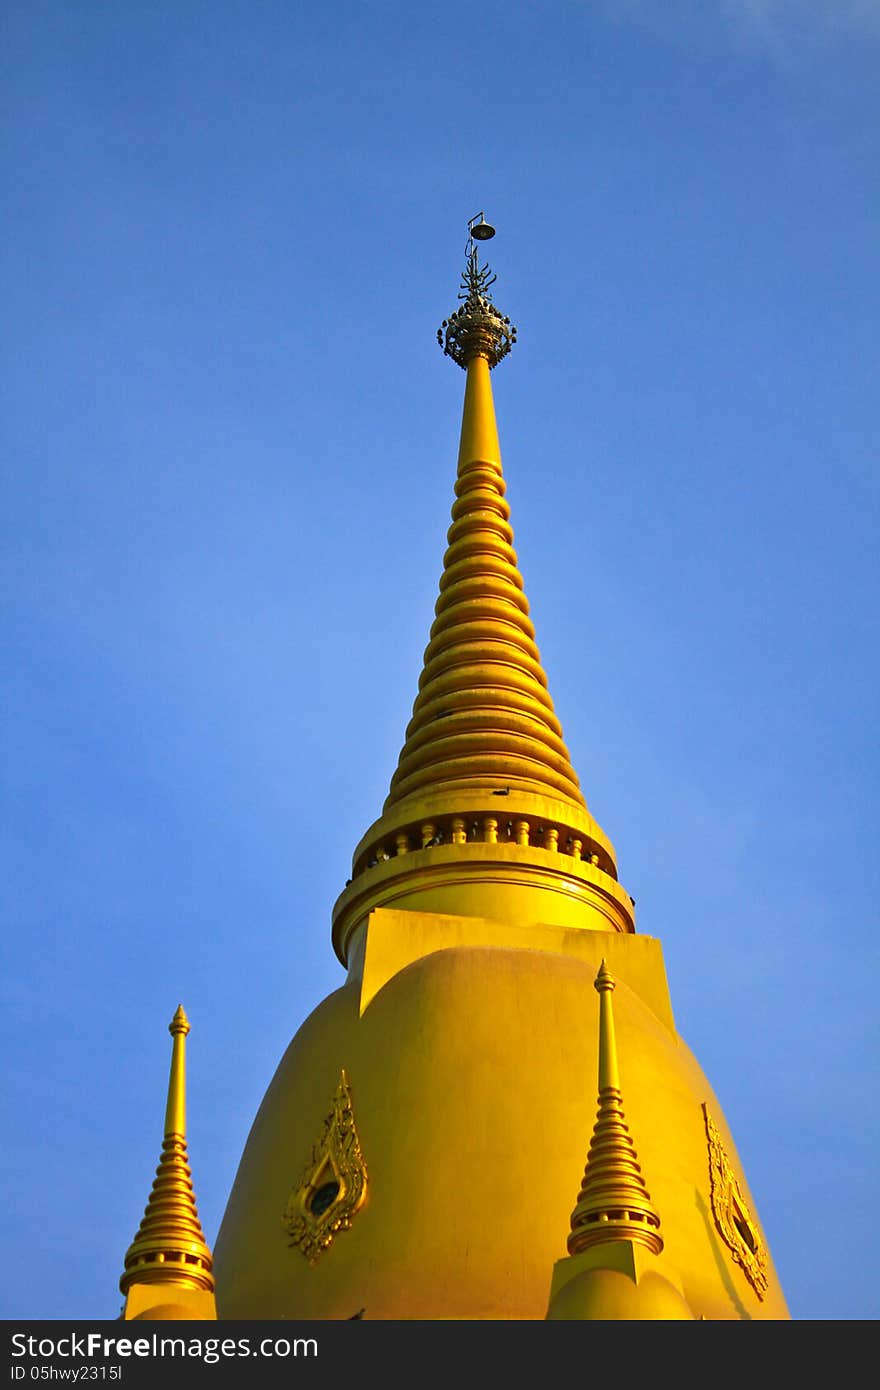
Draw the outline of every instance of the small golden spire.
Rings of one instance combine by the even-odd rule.
[[[659,1216],[652,1204],[623,1113],[611,996],[616,984],[603,959],[594,984],[600,998],[599,1062],[598,1071],[598,1110],[581,1188],[571,1219],[571,1231],[567,1242],[569,1254],[575,1255],[592,1246],[611,1241],[626,1240],[644,1245],[656,1255],[663,1249]]]
[[[196,1205],[187,1152],[185,1113],[185,1040],[191,1026],[181,1004],[169,1026],[173,1044],[162,1151],[149,1199],[139,1229],[126,1254],[119,1288],[124,1295],[136,1284],[163,1284],[213,1293],[212,1256],[204,1236]]]

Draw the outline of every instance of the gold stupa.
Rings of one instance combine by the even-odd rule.
[[[214,1250],[217,1310],[221,1319],[777,1319],[789,1316],[752,1197],[718,1099],[675,1026],[659,940],[636,933],[633,900],[618,879],[615,848],[589,812],[553,707],[513,543],[489,374],[515,344],[516,330],[493,302],[491,271],[479,261],[480,243],[493,234],[482,215],[472,220],[458,306],[438,332],[440,346],[467,374],[454,500],[435,611],[412,715],[382,812],[354,849],[352,877],[332,909],[332,940],[346,979],[298,1028],[260,1105],[239,1165]]]

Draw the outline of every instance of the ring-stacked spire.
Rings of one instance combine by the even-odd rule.
[[[594,1245],[616,1240],[628,1240],[645,1246],[656,1255],[663,1249],[659,1216],[651,1200],[624,1115],[621,1091],[611,997],[616,984],[603,959],[594,984],[600,998],[600,1020],[597,1116],[578,1199],[571,1217],[571,1231],[567,1241],[569,1253],[574,1255]]]
[[[454,503],[435,614],[412,717],[384,808],[386,812],[415,791],[506,787],[572,799],[580,807],[586,807],[550,696],[513,542],[489,373],[511,350],[517,330],[493,303],[490,287],[496,280],[488,265],[479,265],[477,244],[470,235],[459,296],[462,303],[437,332],[443,351],[468,372]]]
[[[485,878],[490,858],[503,882],[551,889],[570,900],[589,898],[600,919],[586,923],[604,930],[634,931],[632,901],[618,884],[613,846],[589,813],[549,691],[518,560],[502,468],[490,374],[516,342],[516,329],[492,300],[495,275],[479,260],[476,242],[495,234],[488,224],[471,220],[458,306],[437,332],[442,351],[467,372],[454,499],[435,612],[412,713],[381,815],[354,851],[352,877],[334,912],[334,942],[342,960],[347,959],[350,936],[371,907],[419,900],[439,911],[460,911],[470,873]],[[552,920],[555,910],[546,896],[529,900],[519,893],[515,907],[537,913],[535,920]],[[508,913],[508,904],[499,897],[499,910]]]

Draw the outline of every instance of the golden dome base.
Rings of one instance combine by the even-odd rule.
[[[220,1318],[348,1319],[362,1309],[366,1319],[545,1319],[553,1267],[565,1252],[571,1210],[594,1120],[598,1035],[594,976],[603,957],[616,976],[615,1019],[627,1111],[663,1225],[666,1259],[680,1272],[683,1295],[696,1318],[788,1318],[785,1301],[768,1256],[762,1297],[728,1249],[713,1214],[712,1166],[703,1105],[710,1108],[742,1200],[750,1209],[756,1239],[763,1242],[751,1198],[717,1099],[674,1027],[659,942],[630,934],[381,909],[372,913],[352,955],[348,982],[316,1008],[290,1044],[257,1115],[240,1164],[214,1252]],[[318,1253],[293,1242],[284,1215],[297,1192],[310,1204],[322,1191],[344,1206],[344,1164],[326,1127],[344,1071],[365,1181],[361,1199]]]

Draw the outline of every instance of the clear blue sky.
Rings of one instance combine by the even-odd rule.
[[[115,1317],[122,1257],[139,1221],[159,1152],[170,1043],[166,1027],[179,1001],[189,1010],[190,1150],[206,1235],[213,1241],[250,1122],[288,1038],[343,974],[330,948],[330,914],[358,839],[380,811],[415,694],[449,522],[463,376],[438,350],[434,333],[455,302],[468,217],[483,208],[500,231],[490,246],[498,302],[520,328],[520,345],[493,377],[517,548],[552,694],[591,810],[612,838],[641,931],[662,939],[678,1026],[713,1082],[731,1126],[795,1318],[876,1319],[878,1096],[878,170],[880,166],[880,5],[873,0],[398,3],[7,0],[3,28],[3,847],[4,1317]]]

